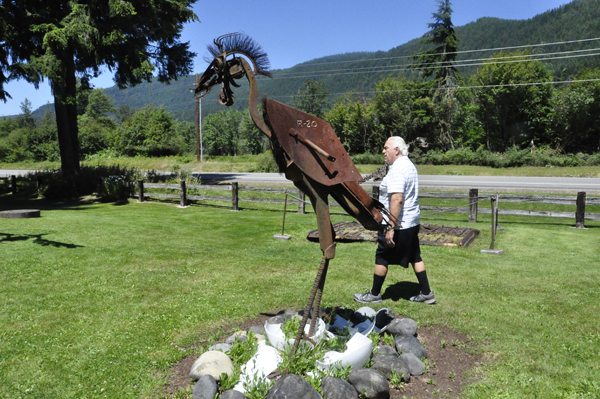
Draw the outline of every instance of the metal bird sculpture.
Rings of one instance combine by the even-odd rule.
[[[244,77],[249,81],[249,112],[256,126],[269,138],[274,157],[281,173],[309,197],[316,214],[320,247],[323,255],[317,274],[290,357],[294,354],[303,335],[305,326],[312,308],[312,317],[308,337],[312,336],[320,311],[320,304],[329,262],[335,255],[335,233],[331,223],[328,202],[329,195],[350,215],[357,219],[367,230],[378,230],[383,218],[382,214],[390,215],[380,202],[370,197],[359,184],[363,179],[329,123],[321,119],[273,100],[263,99],[261,116],[258,109],[256,75],[270,76],[268,56],[254,40],[243,34],[233,33],[218,37],[208,49],[213,59],[205,59],[210,64],[196,85],[195,94],[201,97],[205,95],[216,85],[222,85],[218,99],[221,104],[231,106],[234,102],[232,87],[240,87],[235,81]]]

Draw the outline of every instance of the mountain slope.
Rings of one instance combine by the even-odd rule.
[[[422,50],[418,38],[384,52],[358,52],[329,56],[309,61],[284,70],[274,70],[272,79],[258,77],[259,92],[284,103],[289,103],[293,94],[297,92],[305,79],[310,78],[323,81],[330,90],[332,99],[347,91],[373,92],[376,83],[389,76],[411,75],[406,66],[412,61],[408,57]],[[456,28],[461,52],[467,51],[569,41],[600,37],[600,0],[577,0],[526,20],[507,20],[487,17]],[[182,120],[193,121],[195,117],[195,100],[189,89],[195,86],[195,76],[189,76],[169,84],[147,83],[123,90],[113,87],[104,91],[115,100],[117,105],[126,104],[136,109],[150,102],[164,107]],[[565,58],[544,62],[547,67],[557,79],[569,78],[583,68],[599,66],[600,56],[591,57]],[[530,48],[534,54],[598,48],[600,41],[583,42]],[[225,109],[216,102],[217,88],[202,101],[202,116]],[[242,87],[235,90],[236,100],[235,107],[239,109],[247,108],[248,87],[244,80]],[[489,57],[499,50],[461,53],[457,60],[472,60]],[[475,66],[458,69],[464,77],[475,72]],[[373,68],[378,68],[379,72],[373,72]]]

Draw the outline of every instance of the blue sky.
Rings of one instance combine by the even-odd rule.
[[[194,10],[201,21],[185,25],[182,37],[183,41],[190,41],[192,51],[197,52],[193,72],[202,73],[206,66],[203,57],[206,53],[206,46],[217,36],[232,32],[241,32],[250,36],[258,42],[268,54],[273,69],[287,68],[302,62],[325,56],[350,52],[388,50],[421,36],[428,30],[427,26],[432,20],[432,13],[437,10],[436,0],[381,0],[377,1],[353,0],[198,0],[194,5]],[[495,17],[507,19],[526,19],[570,2],[562,0],[453,0],[452,4],[453,12],[452,19],[455,26],[460,26],[484,17]],[[7,103],[0,102],[0,116],[20,114],[20,104],[27,98],[35,109],[53,100],[47,81],[41,84],[39,90],[24,81],[10,82],[5,88],[12,97]],[[95,87],[104,88],[113,86],[111,73],[106,70],[94,83]]]

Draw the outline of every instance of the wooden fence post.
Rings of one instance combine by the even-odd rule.
[[[298,190],[298,199],[299,197],[298,204],[298,214],[304,214],[306,213],[305,208],[305,194],[299,188]]]
[[[577,194],[576,207],[576,211],[575,215],[576,221],[576,228],[585,228],[584,226],[585,212],[586,192],[578,192]]]
[[[144,202],[144,182],[143,180],[139,180],[138,183],[138,202]]]
[[[232,185],[232,209],[233,211],[237,211],[239,210],[238,205],[239,200],[238,193],[238,184],[237,182],[233,182]]]
[[[380,188],[379,186],[373,186],[372,189],[372,197],[376,199],[377,200],[379,200]]]
[[[180,205],[181,207],[185,207],[187,204],[186,185],[186,184],[185,180],[181,180],[180,183],[181,190],[180,197]]]
[[[15,195],[17,194],[17,186],[16,177],[15,175],[11,175],[11,184],[12,194]]]
[[[469,192],[469,218],[468,222],[471,223],[476,223],[477,221],[478,207],[478,189],[470,189]]]

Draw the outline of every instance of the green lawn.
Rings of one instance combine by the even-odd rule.
[[[286,233],[293,237],[289,243],[273,239],[273,234],[281,232],[282,206],[241,203],[241,212],[231,212],[229,204],[196,205],[180,210],[175,203],[135,202],[120,206],[89,201],[54,204],[0,195],[0,210],[31,207],[42,208],[40,219],[0,219],[0,398],[84,398],[159,397],[170,366],[201,349],[189,349],[199,336],[218,336],[220,326],[284,309],[301,309],[305,305],[320,259],[319,246],[304,239],[308,231],[317,228],[314,214],[301,215],[291,212],[286,215]],[[414,318],[421,327],[430,324],[444,325],[468,334],[475,349],[489,361],[481,366],[479,382],[464,391],[465,398],[600,398],[600,303],[600,222],[586,222],[587,230],[575,229],[571,219],[503,217],[495,245],[506,252],[498,257],[479,253],[490,244],[489,215],[479,215],[479,224],[467,224],[467,214],[423,213],[423,222],[481,228],[481,235],[469,249],[423,247],[423,255],[438,303],[435,307],[406,302],[397,288],[414,285],[413,273],[392,267],[384,288],[385,305],[401,315]],[[339,244],[329,272],[322,305],[356,307],[351,295],[369,288],[373,271],[374,244],[370,243]],[[351,220],[334,209],[333,222]]]

